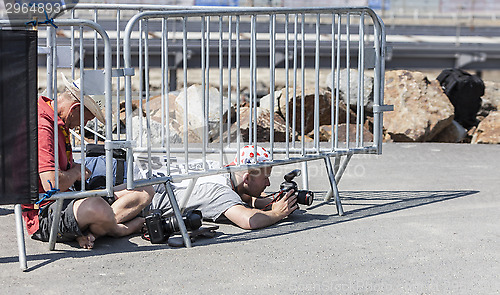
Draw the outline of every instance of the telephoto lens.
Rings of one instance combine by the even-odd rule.
[[[202,215],[200,211],[198,210],[188,211],[182,218],[187,230],[195,230],[201,227],[202,223]],[[165,227],[166,231],[171,233],[178,232],[180,231],[179,224],[177,221],[177,219],[174,215],[170,217],[165,219]]]
[[[162,217],[162,211],[158,209],[153,209],[150,213],[145,219],[145,222],[149,239],[153,244],[157,244],[166,242],[169,236],[176,232],[180,232],[179,224],[175,215],[167,218]],[[182,218],[182,220],[185,224],[187,230],[195,230],[201,227],[202,223],[202,216],[201,211],[195,210],[187,212]]]

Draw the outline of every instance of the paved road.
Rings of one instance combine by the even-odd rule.
[[[267,229],[249,232],[227,225],[222,225],[215,239],[196,242],[192,249],[152,245],[137,236],[119,239],[103,238],[92,251],[78,249],[75,244],[57,244],[57,251],[49,252],[45,243],[26,239],[29,271],[22,273],[19,268],[12,206],[0,206],[0,230],[4,234],[0,241],[0,289],[3,294],[62,294],[71,292],[78,294],[335,294],[500,294],[500,206],[499,187],[500,173],[498,169],[500,145],[422,144],[385,144],[383,156],[355,156],[339,186],[346,215],[339,218],[333,204],[316,201],[311,208],[295,213],[289,219]],[[329,189],[322,162],[310,163],[310,187],[319,197]],[[270,189],[275,190],[281,180],[277,168]]]

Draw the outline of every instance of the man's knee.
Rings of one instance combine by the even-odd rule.
[[[75,202],[75,215],[78,222],[82,221],[86,224],[95,223],[105,223],[114,221],[114,213],[112,209],[106,201],[100,197],[92,197],[81,200],[79,200],[78,205]]]
[[[131,196],[135,203],[141,206],[145,206],[147,205],[151,202],[154,195],[154,189],[150,186],[146,187],[137,188],[127,193]]]
[[[145,194],[143,195],[144,201],[148,204],[152,201],[153,195],[154,197],[155,192],[154,188],[151,186],[149,186],[144,188],[144,192]]]

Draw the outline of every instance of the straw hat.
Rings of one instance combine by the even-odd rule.
[[[92,96],[86,95],[84,97],[84,105],[100,122],[105,123],[105,119],[100,106],[96,103]],[[65,86],[72,94],[79,102],[80,100],[80,79],[73,81],[73,83],[69,82],[63,73],[61,73],[63,82],[64,82]]]

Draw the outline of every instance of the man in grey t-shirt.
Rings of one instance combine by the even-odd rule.
[[[273,224],[286,217],[297,208],[295,196],[291,190],[282,198],[275,202],[270,198],[261,197],[264,190],[270,185],[269,178],[272,167],[264,167],[235,172],[232,181],[229,174],[200,177],[197,181],[189,197],[186,195],[187,187],[184,182],[179,184],[171,184],[177,200],[180,206],[185,205],[186,210],[200,210],[204,218],[213,221],[219,221],[224,217],[243,229],[255,229],[265,227]],[[254,146],[246,146],[241,150],[240,163],[247,164],[265,161],[269,160],[269,153],[263,148],[258,146],[256,156]],[[168,197],[163,193],[166,188],[162,185],[158,185],[150,207],[152,209],[162,209],[168,214],[172,212]],[[237,157],[231,165],[236,163]],[[261,210],[266,208],[270,210]]]

